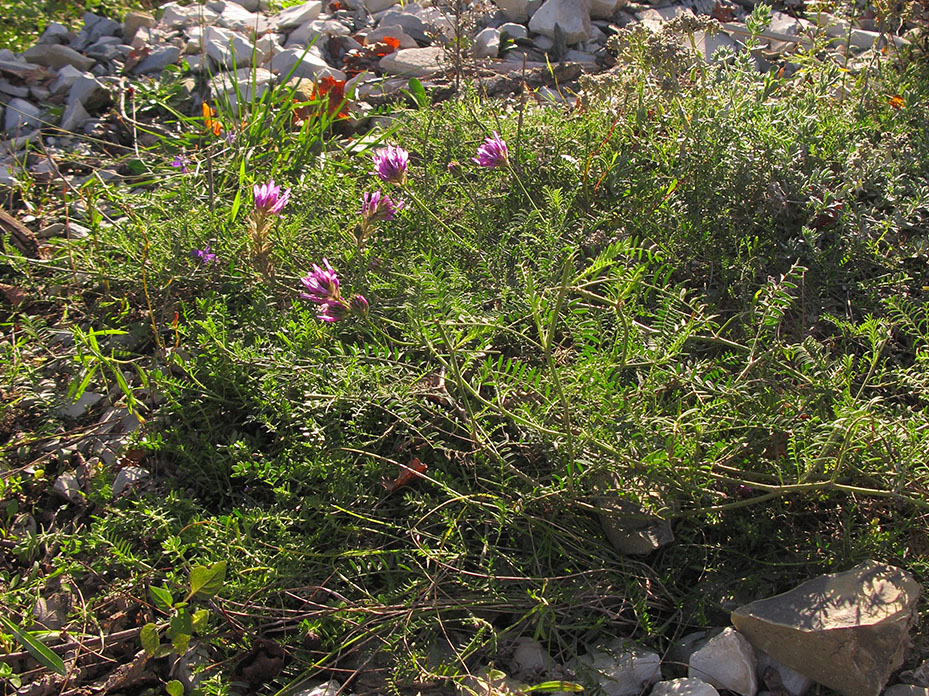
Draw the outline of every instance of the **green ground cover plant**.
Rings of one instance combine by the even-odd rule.
[[[88,639],[133,630],[126,659],[143,649],[161,683],[151,693],[184,688],[170,666],[178,655],[200,655],[193,687],[203,693],[279,693],[311,677],[352,678],[356,693],[444,690],[522,635],[535,637],[560,661],[610,635],[625,635],[663,651],[686,629],[728,622],[727,608],[870,557],[903,567],[926,581],[929,340],[927,62],[893,55],[853,74],[812,52],[794,75],[757,72],[747,51],[711,66],[630,33],[615,42],[633,60],[623,72],[590,81],[577,110],[563,111],[526,100],[484,101],[476,83],[448,102],[395,108],[390,126],[357,138],[340,135],[338,109],[296,104],[285,89],[243,109],[178,120],[156,149],[125,155],[127,178],[112,184],[95,177],[65,195],[71,211],[86,210],[90,237],[58,240],[42,262],[4,253],[3,279],[30,299],[3,309],[3,427],[0,528],[5,556],[0,591],[12,621],[28,628],[36,601],[52,588],[75,598],[66,617],[69,635]],[[92,457],[93,427],[57,414],[68,390],[102,392],[143,419],[129,450],[108,463]],[[607,540],[600,521],[618,506],[671,522],[676,541],[645,557],[622,556]],[[117,469],[139,462],[154,475],[141,489],[111,499]],[[82,502],[65,503],[51,491],[57,475],[77,466],[86,482]],[[59,205],[56,191],[26,187],[31,210]],[[14,677],[26,681],[56,666],[50,663]],[[0,628],[3,643],[13,652],[16,635]]]

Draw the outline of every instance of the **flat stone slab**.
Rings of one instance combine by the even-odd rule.
[[[892,673],[902,665],[921,587],[911,575],[901,569],[871,561],[867,561],[847,571],[820,576],[782,594],[745,605],[732,613],[732,622],[756,647],[796,671],[846,696],[878,696]]]
[[[386,56],[380,60],[380,67],[390,74],[401,75],[407,77],[427,77],[443,70],[444,48],[435,46],[423,48],[402,49]]]

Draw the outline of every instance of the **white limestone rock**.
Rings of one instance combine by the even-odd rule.
[[[179,47],[170,45],[155,49],[144,59],[132,69],[132,73],[137,75],[150,74],[159,74],[169,65],[176,63],[182,53]]]
[[[119,471],[112,486],[112,498],[117,498],[127,491],[136,487],[146,480],[150,478],[150,473],[146,470],[140,467],[134,466],[127,466]]]
[[[4,124],[4,128],[7,133],[21,133],[41,126],[42,122],[40,118],[40,110],[37,106],[26,100],[21,98],[14,98],[6,105]]]
[[[317,47],[313,46],[308,49],[304,49],[299,47],[287,48],[276,54],[271,61],[271,70],[284,78],[295,77],[306,77],[315,78],[328,76],[338,80],[345,80],[344,73],[328,65]]]
[[[239,97],[246,103],[250,103],[262,97],[270,88],[273,81],[273,75],[269,70],[262,68],[242,68],[234,72],[217,74],[211,81],[211,90],[213,97],[217,103],[235,113],[240,112],[239,103]]]
[[[701,679],[693,678],[680,678],[672,680],[658,682],[651,691],[651,696],[719,696],[718,691],[711,685]]]
[[[497,6],[508,20],[512,22],[524,23],[530,18],[529,7],[529,0],[494,0]]]
[[[394,24],[394,25],[381,26],[367,33],[365,37],[365,44],[370,45],[378,42],[382,40],[386,37],[391,37],[395,38],[400,42],[398,49],[418,48],[419,46],[415,39],[406,33],[402,27]]]
[[[718,688],[726,689],[745,696],[756,696],[758,686],[756,674],[757,664],[755,653],[751,643],[735,629],[728,627],[691,655],[689,662],[688,676],[701,679]]]
[[[542,644],[535,640],[521,636],[516,641],[511,661],[513,674],[519,677],[533,681],[550,670],[553,666],[553,662],[548,652]]]
[[[351,32],[349,28],[337,20],[321,20],[317,19],[303,24],[291,32],[287,37],[286,46],[303,46],[320,44],[326,38],[334,36],[349,36]]]
[[[658,654],[622,639],[615,639],[603,648],[572,659],[565,666],[576,673],[578,677],[589,684],[596,684],[606,696],[637,696],[648,686],[660,680],[660,658]]]
[[[277,30],[283,30],[292,29],[317,19],[321,13],[322,3],[317,0],[310,0],[307,2],[282,10],[272,22],[276,26]]]
[[[94,59],[87,57],[67,46],[56,44],[34,45],[22,53],[22,57],[28,62],[42,65],[56,69],[62,68],[67,64],[82,70],[90,70],[95,63]]]
[[[495,58],[498,56],[500,47],[500,32],[498,28],[487,27],[479,32],[475,37],[471,49],[473,57],[478,58]]]
[[[498,27],[501,37],[507,37],[511,39],[525,38],[528,37],[528,31],[523,24],[512,22],[507,22]]]
[[[226,69],[240,68],[251,65],[252,60],[253,46],[252,42],[240,33],[218,27],[208,27],[203,31],[202,42],[206,55],[213,59],[218,65]]]
[[[217,13],[205,6],[197,4],[186,6],[182,6],[175,2],[170,2],[162,6],[163,13],[158,26],[164,29],[171,30],[202,24],[208,25],[214,23],[218,17]]]
[[[544,4],[532,15],[528,25],[530,31],[553,38],[555,37],[555,24],[559,25],[564,34],[568,44],[573,44],[586,40],[590,32],[591,26],[590,20],[591,0],[545,0]]]
[[[763,651],[756,650],[757,662],[757,674],[761,683],[773,691],[775,689],[784,692],[789,696],[803,696],[813,684],[811,679],[791,668],[779,662]]]
[[[364,0],[364,6],[370,14],[375,14],[390,8],[396,4],[397,0]]]
[[[399,50],[382,58],[379,65],[389,74],[407,77],[427,77],[440,72],[443,68],[444,48],[437,46],[431,46],[424,48],[415,48]]]
[[[909,640],[909,631],[916,617],[915,609],[923,588],[908,572],[869,560],[847,571],[814,578],[785,593],[742,606],[732,613],[733,624],[760,650],[811,679],[846,696],[878,696],[892,673],[902,665]]]
[[[611,19],[620,5],[620,0],[592,0],[591,4],[590,13],[591,18],[596,19]]]

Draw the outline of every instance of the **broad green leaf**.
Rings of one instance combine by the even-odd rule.
[[[140,635],[141,644],[147,655],[154,657],[157,653],[160,642],[157,627],[152,623],[147,623],[142,629]]]
[[[167,589],[151,586],[149,589],[156,607],[167,613],[171,612],[174,604],[172,595]]]
[[[226,561],[221,561],[209,566],[196,566],[191,570],[190,577],[190,582],[191,588],[187,598],[189,600],[197,596],[208,598],[213,596],[222,588],[225,576],[226,568]]]
[[[182,696],[184,692],[184,688],[181,682],[177,680],[170,680],[165,686],[167,693],[171,696]]]
[[[202,633],[206,630],[209,618],[209,610],[205,609],[200,609],[195,612],[192,619],[193,630],[198,633]]]
[[[234,222],[237,216],[239,210],[242,204],[242,200],[241,189],[236,192],[236,193],[231,209],[229,217],[229,221],[230,223]]]
[[[0,615],[0,621],[5,629],[11,633],[16,639],[40,664],[64,677],[67,673],[63,659],[53,652],[26,631],[22,631],[6,617]]]
[[[190,635],[193,631],[193,624],[191,616],[187,609],[180,609],[175,616],[171,618],[167,636],[173,640],[176,636],[183,635]]]
[[[172,644],[173,651],[178,655],[183,655],[187,650],[191,637],[189,634],[179,634],[174,637]]]
[[[409,91],[413,98],[419,108],[424,108],[428,106],[430,102],[430,100],[421,82],[417,78],[413,77],[408,80]]]

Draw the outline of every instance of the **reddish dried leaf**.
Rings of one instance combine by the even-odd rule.
[[[422,474],[428,469],[427,465],[423,463],[417,458],[413,458],[408,466],[401,465],[401,470],[397,478],[392,481],[386,478],[382,480],[382,484],[388,492],[392,492],[403,486],[409,485],[417,479],[422,478]]]

